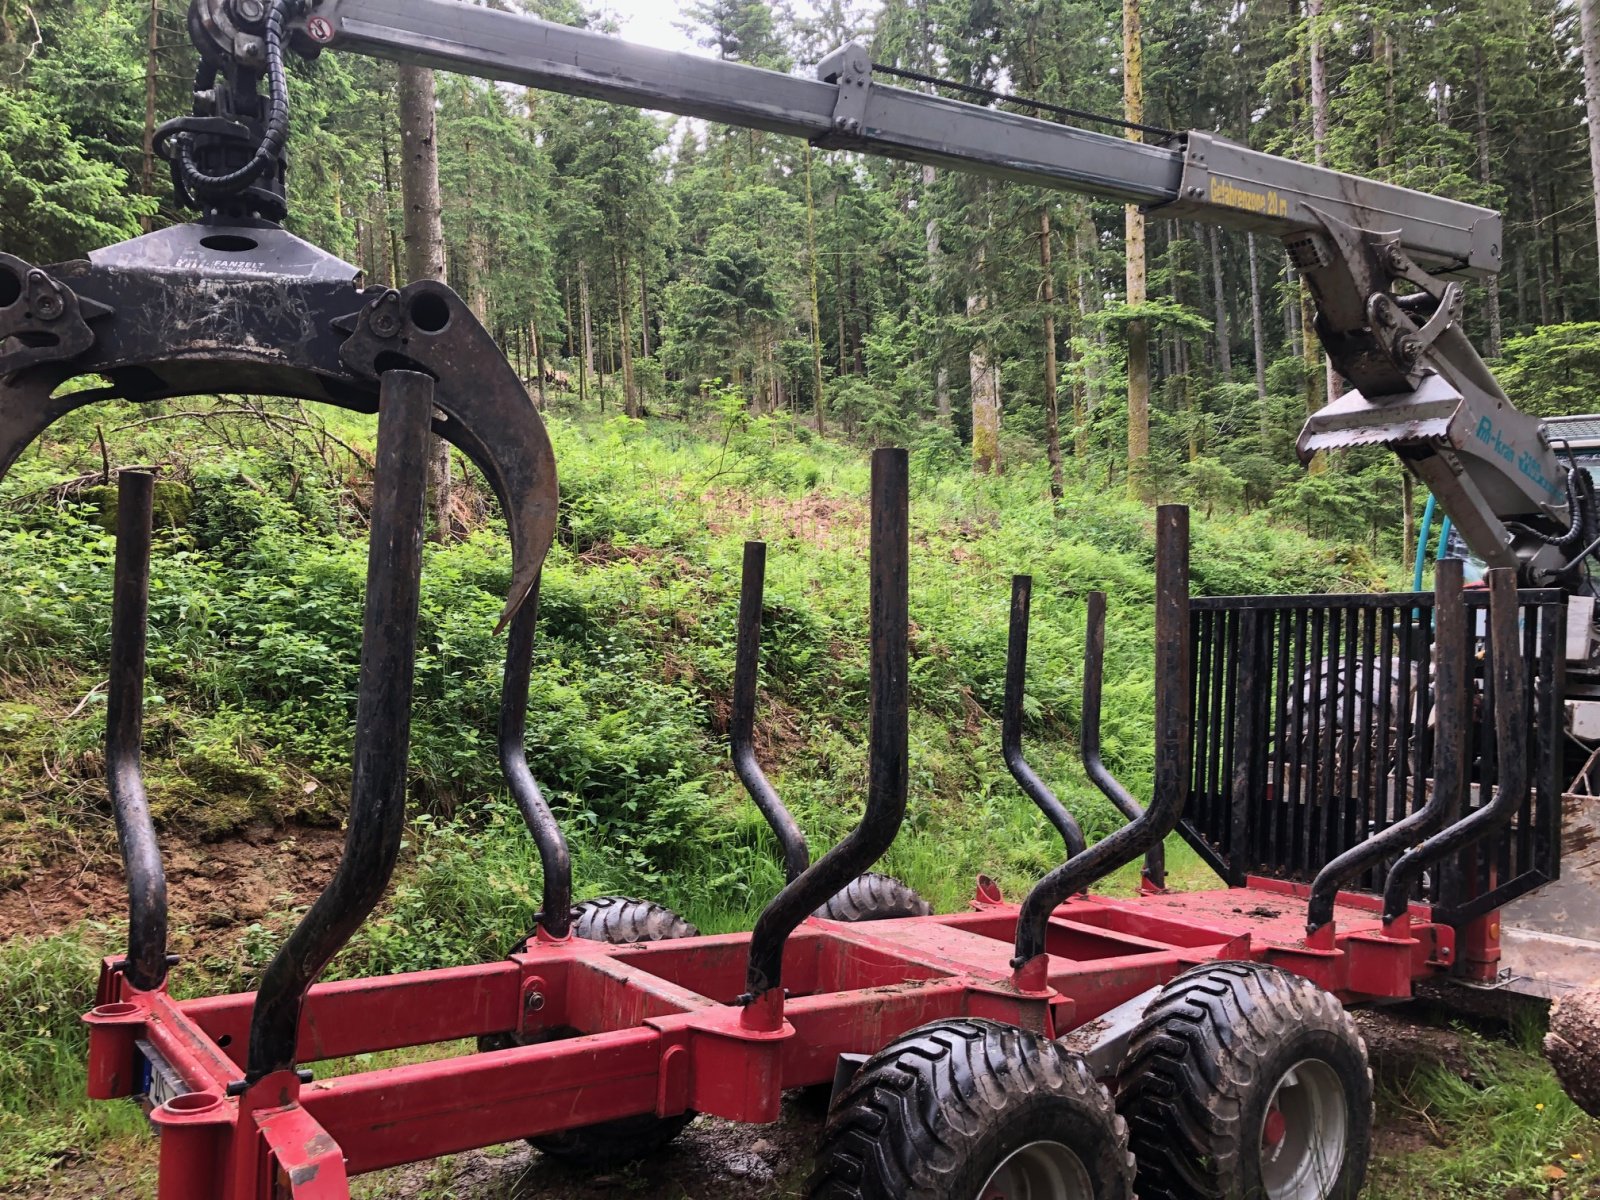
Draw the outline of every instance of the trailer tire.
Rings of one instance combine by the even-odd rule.
[[[620,1166],[645,1158],[662,1149],[696,1118],[696,1112],[690,1111],[667,1117],[643,1114],[526,1139],[542,1153],[577,1165],[596,1168]],[[652,902],[612,896],[590,899],[572,908],[572,932],[575,937],[611,944],[636,944],[698,936],[697,928],[668,908]],[[499,1050],[521,1045],[541,1044],[582,1035],[577,1028],[557,1027],[519,1038],[514,1032],[480,1036],[479,1051]],[[523,953],[536,930],[519,939],[512,952]]]
[[[989,1020],[957,1018],[934,1022],[898,1037],[865,1064],[834,1101],[807,1191],[810,1200],[985,1200],[992,1196],[1026,1196],[1046,1200],[1131,1200],[1133,1168],[1125,1127],[1109,1096],[1083,1060],[1038,1034]]]
[[[1197,966],[1177,977],[1151,1002],[1131,1038],[1117,1079],[1118,1107],[1127,1120],[1141,1200],[1355,1200],[1364,1182],[1371,1150],[1373,1086],[1365,1045],[1352,1019],[1337,998],[1296,974],[1254,962],[1223,962]]]
[[[891,876],[875,872],[869,872],[858,876],[811,914],[820,918],[852,923],[930,915],[933,907],[908,885]]]

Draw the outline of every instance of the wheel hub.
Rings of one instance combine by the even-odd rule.
[[[1260,1133],[1262,1179],[1267,1200],[1327,1200],[1342,1171],[1348,1139],[1347,1100],[1343,1083],[1328,1062],[1308,1058],[1290,1068],[1280,1079],[1269,1102]]]
[[[1020,1147],[1003,1160],[980,1190],[976,1200],[1093,1200],[1094,1194],[1087,1170],[1076,1153],[1061,1142],[1040,1140]]]

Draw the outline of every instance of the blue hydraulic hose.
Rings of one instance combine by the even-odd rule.
[[[1413,592],[1420,592],[1422,588],[1427,551],[1436,504],[1435,496],[1429,494],[1422,519],[1416,550],[1413,583]],[[1448,526],[1448,517],[1445,524]]]
[[[1442,522],[1440,535],[1435,556],[1435,561],[1445,557],[1452,528],[1452,523],[1450,518],[1447,514]]]

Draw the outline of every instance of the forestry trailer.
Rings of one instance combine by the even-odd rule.
[[[1372,1129],[1372,1077],[1347,1004],[1407,998],[1422,981],[1483,990],[1593,983],[1592,809],[1568,784],[1589,778],[1600,662],[1587,564],[1600,539],[1594,483],[1567,455],[1571,432],[1518,413],[1467,339],[1465,283],[1499,270],[1502,222],[1494,211],[1263,154],[1200,130],[1146,142],[892,86],[860,45],[839,50],[809,79],[664,51],[457,0],[193,0],[188,27],[201,55],[194,113],[164,125],[157,140],[195,221],[49,266],[0,254],[0,472],[55,420],[93,401],[251,391],[379,415],[349,832],[335,875],[248,994],[181,1000],[169,994],[165,876],[140,772],[152,485],[149,473],[121,473],[107,722],[108,779],[130,890],[128,950],[105,962],[90,1026],[90,1094],[143,1098],[159,1131],[161,1200],[347,1200],[352,1175],[515,1139],[591,1164],[639,1156],[668,1143],[698,1112],[751,1123],[776,1120],[786,1088],[832,1090],[811,1197],[922,1198],[1354,1198],[1365,1174]],[[509,364],[467,306],[441,283],[363,288],[357,270],[284,231],[287,56],[333,50],[378,56],[1090,195],[1281,239],[1316,299],[1316,333],[1349,390],[1306,423],[1302,454],[1384,444],[1429,488],[1488,570],[1486,588],[1464,588],[1461,560],[1441,561],[1432,594],[1190,598],[1187,511],[1168,505],[1155,515],[1155,789],[1145,808],[1109,773],[1098,752],[1104,595],[1090,595],[1081,744],[1086,770],[1129,823],[1092,847],[1022,754],[1029,580],[1015,580],[1002,747],[1019,784],[1063,834],[1067,857],[1015,905],[981,877],[969,911],[938,915],[870,869],[896,838],[907,800],[908,490],[905,452],[878,450],[871,483],[870,781],[861,823],[817,861],[756,761],[753,743],[764,549],[747,549],[731,737],[736,769],[783,846],[790,879],[747,934],[701,936],[660,906],[608,897],[574,906],[566,841],[532,774],[523,743],[540,573],[556,527],[556,468],[542,422]],[[498,751],[542,861],[543,912],[504,960],[375,979],[315,982],[384,893],[402,841],[427,439],[443,435],[482,469],[506,513],[514,562]],[[1167,892],[1159,848],[1176,829],[1216,871],[1219,888]],[[307,1064],[475,1038],[479,1051],[317,1077]],[[1557,1058],[1580,1101],[1594,1102],[1587,1027],[1557,1020]],[[1144,858],[1143,894],[1119,900],[1090,890],[1111,871]]]

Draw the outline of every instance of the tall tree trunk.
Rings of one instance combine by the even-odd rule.
[[[1068,277],[1067,309],[1070,315],[1067,348],[1074,428],[1074,456],[1081,460],[1086,458],[1089,452],[1087,362],[1079,363],[1076,340],[1071,333],[1072,328],[1084,329],[1085,306],[1083,292],[1081,234],[1081,223],[1073,229]]]
[[[1216,346],[1219,372],[1225,379],[1231,377],[1232,365],[1231,340],[1219,232],[1213,225],[1209,230],[1209,241],[1214,290]]]
[[[809,278],[809,314],[813,369],[815,429],[820,434],[826,433],[826,407],[821,344],[818,269],[818,259],[812,165],[812,148],[807,142],[804,152],[807,217],[808,272]]]
[[[1314,159],[1317,166],[1325,165],[1329,125],[1329,101],[1326,59],[1324,54],[1322,20],[1324,0],[1307,0],[1305,9],[1309,35],[1309,83]],[[1330,402],[1337,394],[1339,381],[1330,357],[1323,353],[1319,353],[1323,366],[1324,381],[1323,394]],[[1306,317],[1311,311],[1309,297],[1303,306],[1302,323],[1308,345],[1312,344],[1315,324]],[[1308,348],[1307,355],[1309,361],[1312,355]]]
[[[1308,30],[1309,79],[1314,161],[1321,166],[1326,154],[1328,127],[1328,92],[1326,62],[1323,50],[1321,20],[1324,0],[1305,0],[1305,16]]]
[[[1528,322],[1528,313],[1526,293],[1526,255],[1520,251],[1514,256],[1514,272],[1516,316],[1518,328],[1525,328]]]
[[[404,201],[404,236],[408,282],[426,279],[444,281],[446,274],[445,252],[435,124],[435,88],[432,70],[403,64],[398,69],[398,90],[402,153],[401,182]],[[428,490],[433,540],[443,543],[450,538],[451,463],[448,443],[436,437],[432,443],[428,467]]]
[[[1285,255],[1282,298],[1282,312],[1285,341],[1293,355],[1299,356],[1303,353],[1299,325],[1299,292],[1298,277],[1290,260]]]
[[[619,340],[624,409],[625,414],[632,419],[640,416],[640,407],[635,384],[632,356],[632,332],[630,326],[631,294],[628,275],[628,263],[625,256],[618,254],[613,257],[616,276],[617,308],[620,331]]]
[[[639,269],[640,328],[641,340],[641,357],[648,359],[651,355],[651,348],[649,328],[649,319],[647,275],[645,262],[641,261]]]
[[[1266,356],[1262,299],[1254,232],[1247,234],[1247,248],[1251,294],[1251,306],[1255,380],[1261,411],[1262,431],[1266,434],[1268,425],[1266,371]]]
[[[1414,568],[1415,546],[1417,538],[1415,508],[1415,483],[1410,471],[1402,468],[1401,474],[1402,480],[1403,543],[1402,547],[1403,561],[1408,577]]]
[[[563,296],[565,316],[565,330],[564,355],[569,361],[576,356],[576,324],[574,320],[572,293],[572,279],[570,269],[563,274]]]
[[[157,107],[160,0],[150,0],[148,40],[145,73],[146,86],[142,173],[142,195],[148,198],[155,194],[155,160],[154,141]],[[149,213],[141,217],[141,227],[146,234],[153,229],[153,218]]]
[[[1142,489],[1149,451],[1150,417],[1149,335],[1146,321],[1138,318],[1128,323],[1128,433],[1127,462],[1129,489]],[[1124,119],[1135,124],[1143,123],[1142,40],[1140,25],[1140,0],[1123,0]],[[1136,205],[1128,205],[1125,210],[1126,272],[1127,303],[1132,307],[1146,302],[1146,255],[1144,214]],[[1129,128],[1126,135],[1133,141],[1142,141],[1141,131]]]
[[[837,322],[837,338],[836,379],[850,373],[846,335],[846,301],[844,283],[844,254],[842,241],[843,233],[839,217],[839,190],[835,189],[832,204],[835,234],[835,247],[834,292]]]
[[[1057,338],[1055,308],[1056,297],[1053,271],[1052,226],[1048,205],[1041,208],[1041,251],[1044,351],[1044,380],[1045,426],[1048,459],[1051,471],[1051,494],[1053,499],[1060,500],[1064,494],[1062,460],[1059,424]]]
[[[930,304],[937,315],[940,303],[940,284],[942,268],[942,248],[939,222],[933,211],[931,196],[937,177],[936,168],[925,164],[921,169],[921,199],[929,214],[925,226],[925,243]],[[936,413],[943,427],[948,428],[952,415],[948,365],[941,361],[935,371],[935,391]]]
[[[534,355],[537,384],[537,406],[542,412],[547,406],[546,381],[547,368],[544,347],[544,340],[539,334],[537,327],[530,324],[529,333]]]
[[[1552,266],[1552,286],[1559,306],[1562,322],[1572,322],[1571,298],[1565,285],[1561,236],[1561,222],[1562,210],[1553,179],[1548,182],[1549,214]]]
[[[1486,65],[1482,42],[1478,41],[1475,50],[1476,86],[1475,99],[1477,125],[1476,144],[1480,179],[1487,191],[1492,182]],[[1585,19],[1585,66],[1590,125],[1591,165],[1597,191],[1595,199],[1597,229],[1600,229],[1600,158],[1597,154],[1597,138],[1600,134],[1595,126],[1600,117],[1600,97],[1596,93],[1596,84],[1588,83],[1590,62],[1589,15],[1595,0],[1582,0]],[[1490,275],[1486,283],[1486,309],[1489,331],[1485,349],[1489,357],[1497,358],[1501,355],[1502,325],[1499,274]],[[1595,69],[1600,73],[1600,58],[1596,58]]]
[[[1544,219],[1540,190],[1536,179],[1530,186],[1529,191],[1532,225],[1532,242],[1536,271],[1540,324],[1552,324],[1550,289],[1547,276],[1545,257],[1541,241],[1543,234]]]
[[[986,333],[979,333],[969,355],[969,363],[972,421],[972,451],[974,471],[984,474],[999,471],[999,438],[1001,419],[1000,366],[992,359]],[[988,309],[987,282],[984,278],[988,246],[980,242],[974,281],[968,296],[966,309],[969,319],[978,317]]]
[[[387,237],[387,273],[389,286],[396,289],[401,285],[399,275],[403,258],[401,241],[402,233],[393,215],[392,200],[395,191],[389,139],[386,131],[382,141],[382,161],[384,180],[383,200],[384,208],[384,221]]]
[[[1597,237],[1597,253],[1600,253],[1600,14],[1597,10],[1597,0],[1580,0],[1581,33],[1586,105],[1588,121],[1588,141]]]
[[[578,265],[579,298],[581,329],[581,357],[580,380],[586,374],[591,380],[595,374],[595,349],[589,285],[586,260],[580,259]],[[603,395],[600,401],[603,407]],[[580,402],[583,397],[580,393]]]

